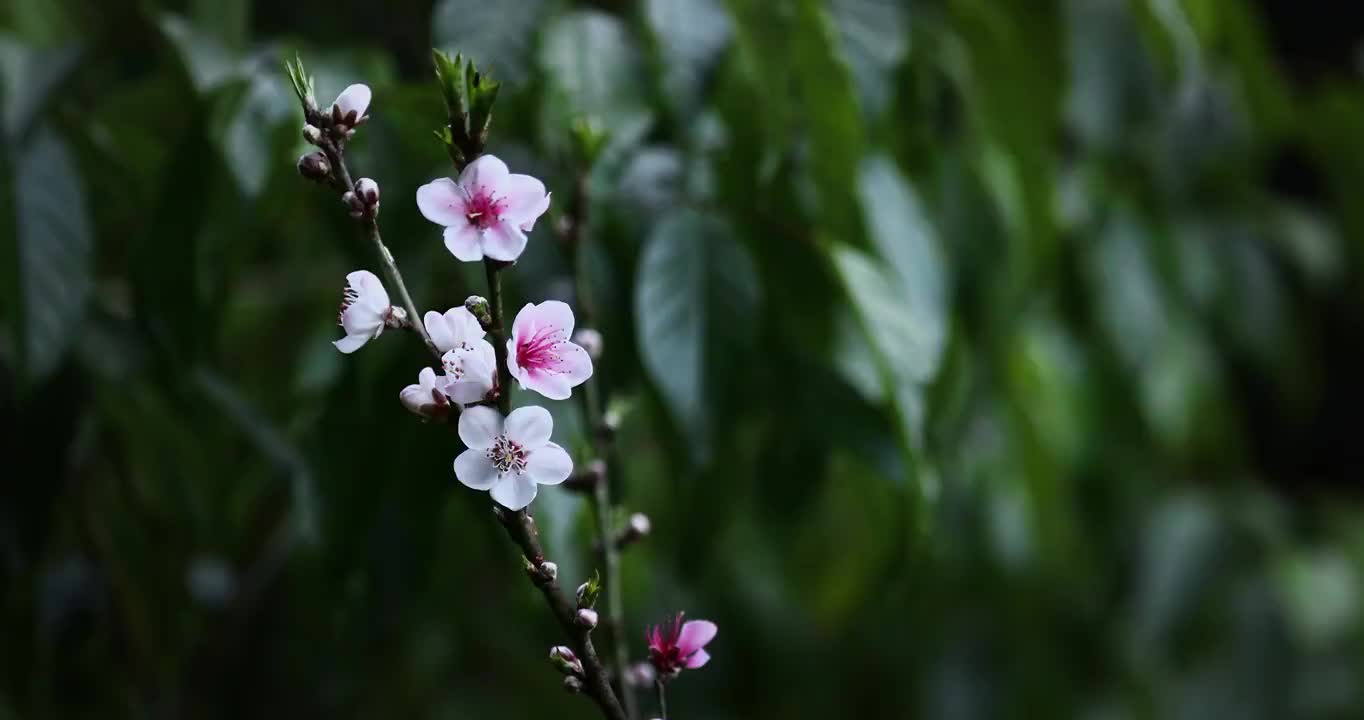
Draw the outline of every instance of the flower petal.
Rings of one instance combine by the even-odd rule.
[[[710,656],[705,650],[698,650],[687,658],[685,665],[686,669],[697,669],[708,663]]]
[[[569,305],[561,301],[549,300],[534,306],[531,319],[533,327],[539,330],[550,328],[562,333],[561,339],[566,341],[571,337],[575,324],[574,313]]]
[[[510,174],[499,194],[505,204],[501,217],[527,230],[534,225],[536,219],[548,209],[548,196],[543,182],[531,176],[520,174]]]
[[[343,311],[341,318],[341,324],[347,334],[362,336],[368,338],[377,337],[382,331],[384,324],[384,313],[376,311],[357,301]]]
[[[508,509],[515,511],[523,509],[531,503],[536,496],[538,489],[537,484],[524,474],[508,473],[491,489],[490,494],[494,500]]]
[[[448,309],[443,315],[429,310],[424,317],[425,327],[432,340],[443,353],[459,347],[465,347],[484,337],[486,333],[471,312],[462,306]]]
[[[457,184],[472,197],[480,187],[485,188],[493,195],[501,195],[509,174],[508,169],[504,162],[495,156],[487,154],[481,156],[467,166],[461,174]]]
[[[571,388],[567,376],[557,373],[538,368],[529,368],[524,370],[518,380],[522,388],[538,393],[550,400],[561,400],[568,399],[571,395]],[[513,361],[510,366],[515,367],[516,365]]]
[[[557,351],[559,358],[549,370],[559,373],[570,387],[576,387],[591,377],[593,370],[592,360],[587,352],[580,346],[575,343],[566,342],[558,347]]]
[[[519,227],[504,219],[499,221],[482,233],[482,250],[489,258],[506,262],[515,261],[525,249],[527,242],[526,236]]]
[[[498,471],[485,450],[468,449],[457,456],[454,462],[454,470],[458,480],[466,486],[476,490],[489,490],[498,485],[500,476]]]
[[[538,484],[551,485],[557,485],[567,479],[573,470],[573,462],[568,453],[561,446],[548,441],[545,445],[531,452],[527,460],[526,474]]]
[[[716,636],[718,629],[715,623],[705,620],[690,620],[683,625],[677,641],[678,646],[683,655],[698,651],[706,645]]]
[[[418,188],[416,195],[416,201],[420,212],[428,221],[445,226],[467,225],[467,197],[462,189],[450,178],[438,178]]]
[[[338,350],[344,354],[349,354],[354,352],[364,345],[370,338],[363,335],[347,335],[347,336],[333,343]]]
[[[458,345],[458,341],[453,337],[452,329],[446,321],[443,315],[434,311],[427,311],[423,318],[423,323],[428,334],[435,345],[443,353],[451,351]]]
[[[371,89],[365,84],[352,84],[343,90],[337,98],[334,104],[339,108],[343,117],[354,111],[359,118],[364,116],[372,98]]]
[[[465,410],[460,416],[458,426],[458,435],[469,449],[484,450],[492,447],[497,438],[503,434],[503,418],[498,411],[488,407],[476,406]]]
[[[457,224],[447,227],[443,234],[445,247],[457,259],[464,262],[474,262],[482,260],[484,254],[482,248],[481,233],[476,227],[466,221],[461,225]]]
[[[553,417],[545,408],[538,406],[527,406],[513,410],[506,418],[504,432],[509,439],[519,444],[529,452],[545,445],[551,437],[553,426]]]

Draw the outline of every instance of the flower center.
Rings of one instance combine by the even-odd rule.
[[[499,437],[487,452],[488,457],[501,475],[513,471],[520,473],[527,467],[527,453],[522,446],[503,435]]]
[[[338,325],[344,325],[343,320],[344,314],[351,305],[358,300],[359,296],[356,290],[348,286],[343,290],[343,297],[341,301],[337,319]]]
[[[505,209],[505,203],[500,199],[496,197],[484,186],[479,186],[473,194],[468,203],[466,217],[469,222],[480,230],[487,230],[497,223]]]
[[[558,365],[561,357],[557,351],[559,347],[563,342],[561,332],[556,328],[539,328],[527,339],[518,344],[516,361],[523,369],[532,367],[544,370],[551,370]]]

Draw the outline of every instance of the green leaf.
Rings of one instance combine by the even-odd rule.
[[[527,78],[531,65],[533,44],[538,23],[545,14],[548,0],[519,0],[513,3],[491,3],[480,0],[440,0],[432,15],[432,45],[453,55],[457,53],[476,63],[478,67],[513,85],[521,85]]]
[[[908,13],[903,3],[896,0],[831,0],[830,13],[837,30],[861,106],[865,113],[872,117],[878,116],[886,110],[892,97],[891,74],[906,57],[909,48]]]
[[[0,99],[0,130],[12,143],[25,135],[56,87],[75,69],[81,51],[74,45],[42,50],[30,48],[11,35],[0,33]]]
[[[547,28],[540,53],[540,64],[546,75],[550,100],[542,105],[548,116],[545,123],[549,129],[569,128],[573,119],[582,116],[592,117],[610,134],[612,145],[631,145],[645,134],[651,119],[644,90],[646,77],[641,54],[628,28],[616,18],[597,11],[575,11],[562,16]]]
[[[73,340],[79,335],[92,285],[93,240],[82,179],[65,143],[49,128],[39,127],[28,142],[15,149],[15,172],[13,216],[16,265],[18,269],[17,313],[14,321],[18,350],[25,376],[32,381],[40,380],[53,371]]]
[[[755,326],[759,294],[757,273],[750,257],[721,220],[690,210],[678,210],[655,226],[640,261],[636,290],[636,327],[643,363],[681,429],[689,436],[696,461],[703,463],[708,459],[714,406],[719,386],[718,374],[732,369],[750,341]]]
[[[732,37],[732,25],[719,0],[646,0],[644,10],[645,18],[657,44],[663,94],[677,111],[688,117],[701,109],[695,106],[700,98],[705,80]]]

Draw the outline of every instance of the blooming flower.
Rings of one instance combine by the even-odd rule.
[[[352,84],[342,91],[333,104],[333,114],[338,113],[344,122],[353,126],[359,118],[364,117],[372,98],[372,93],[369,87],[363,84]]]
[[[718,628],[713,622],[702,620],[682,622],[684,614],[679,612],[672,622],[655,626],[646,633],[650,661],[662,679],[674,676],[684,669],[696,669],[705,665],[711,658],[704,648],[717,634]]]
[[[386,325],[399,326],[406,318],[405,310],[392,306],[388,295],[380,280],[371,272],[362,270],[347,274],[348,286],[344,292],[337,323],[346,331],[346,337],[333,343],[338,350],[347,354],[354,352],[370,340],[379,337]]]
[[[445,353],[441,359],[445,373],[444,392],[454,401],[461,404],[473,403],[484,399],[496,385],[496,363],[494,347],[487,341],[479,339],[471,348],[458,347]]]
[[[537,392],[550,399],[561,400],[570,397],[571,389],[591,377],[593,371],[592,360],[583,348],[569,340],[574,328],[574,316],[568,305],[558,301],[546,301],[538,305],[528,304],[521,309],[513,323],[512,335],[508,342],[508,364],[511,375],[517,379],[522,387]]]
[[[417,415],[428,418],[443,417],[449,413],[449,402],[446,395],[434,370],[428,367],[422,369],[419,374],[419,383],[407,386],[400,393],[400,400],[407,409]]]
[[[457,348],[472,349],[476,341],[483,339],[486,333],[482,326],[470,311],[462,306],[449,309],[443,314],[428,310],[423,319],[427,332],[433,342],[442,353],[448,352]]]
[[[419,188],[416,196],[419,209],[427,219],[446,228],[443,235],[446,248],[460,261],[478,261],[486,257],[502,261],[515,261],[527,244],[526,233],[531,231],[536,220],[548,209],[550,197],[541,181],[528,175],[512,174],[501,160],[491,155],[483,155],[467,166],[456,181],[446,178],[439,178]]]
[[[458,427],[459,436],[468,448],[454,460],[454,470],[460,482],[475,490],[488,490],[495,501],[510,510],[520,510],[530,504],[536,496],[539,484],[553,485],[563,482],[572,471],[572,459],[559,445],[549,441],[553,424],[550,412],[538,406],[520,407],[504,418],[497,410],[483,406],[475,406],[465,410],[460,417]]]

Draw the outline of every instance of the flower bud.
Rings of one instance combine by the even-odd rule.
[[[310,124],[305,124],[302,131],[304,140],[311,144],[317,145],[322,140],[322,133],[320,129]]]
[[[591,579],[577,587],[576,596],[577,607],[590,609],[594,606],[600,593],[601,587],[600,576],[595,570]]]
[[[464,307],[478,320],[485,330],[490,329],[492,322],[488,301],[484,298],[480,296],[469,296],[464,303]]]
[[[325,155],[320,152],[313,152],[300,157],[297,163],[297,168],[301,176],[306,179],[318,182],[324,181],[330,176],[331,168]]]
[[[565,690],[572,694],[578,694],[582,693],[584,689],[584,685],[582,680],[575,676],[566,676],[563,683]]]
[[[636,687],[645,687],[652,686],[656,677],[656,672],[654,667],[648,662],[638,662],[629,666],[626,671],[624,676],[627,683]]]
[[[365,205],[362,199],[353,191],[346,191],[342,197],[342,201],[347,207],[350,215],[354,218],[360,218],[364,215],[365,209]]]
[[[547,581],[554,581],[557,577],[557,564],[547,561],[541,564],[538,571],[540,576]]]
[[[566,675],[581,675],[583,672],[583,667],[580,661],[572,650],[566,646],[555,646],[550,649],[549,658],[552,664],[562,673]]]
[[[590,608],[582,608],[577,611],[575,618],[575,622],[582,627],[591,630],[597,626],[599,618],[597,612]]]
[[[582,347],[591,359],[595,361],[600,359],[603,349],[603,339],[600,332],[592,328],[580,328],[573,334],[572,341]]]
[[[367,206],[377,206],[379,203],[380,193],[378,184],[370,178],[365,177],[359,180],[356,184],[356,191],[360,197]]]

